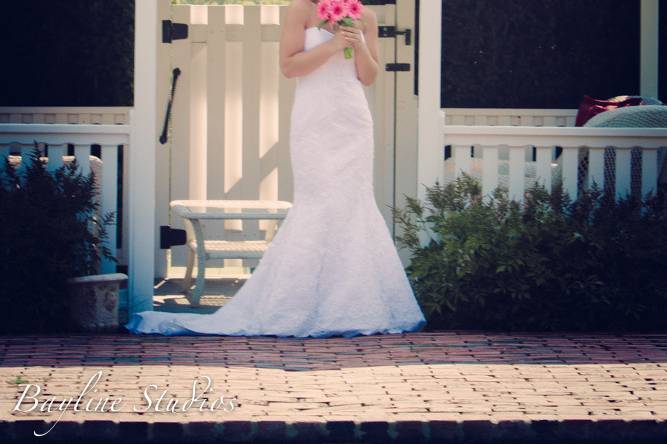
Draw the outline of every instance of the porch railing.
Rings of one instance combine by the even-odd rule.
[[[595,180],[599,187],[611,187],[618,198],[627,194],[655,192],[667,146],[667,129],[657,128],[595,128],[563,126],[547,126],[473,125],[445,125],[443,129],[445,145],[443,179],[446,184],[464,172],[480,178],[484,194],[491,193],[498,185],[506,187],[510,197],[522,201],[525,190],[538,180],[548,189],[559,182],[573,200],[582,188],[591,186]]]
[[[127,211],[122,211],[122,217],[119,217],[119,207],[124,201],[119,190],[119,185],[126,191],[122,184],[127,182],[127,175],[123,175],[122,149],[128,148],[130,129],[129,124],[12,123],[0,123],[0,157],[3,161],[8,155],[20,170],[26,166],[22,158],[35,148],[35,141],[47,147],[48,157],[43,156],[47,170],[52,171],[76,158],[81,172],[86,175],[92,170],[95,174],[96,184],[100,193],[98,197],[101,213],[114,212],[116,225],[108,230],[107,248],[118,258],[120,263],[127,263],[123,253],[127,250],[118,245],[118,235],[122,235],[123,245],[127,243]],[[106,259],[102,262],[100,272],[104,273],[117,271],[114,262]]]
[[[445,125],[452,125],[497,126],[529,126],[570,127],[574,127],[577,113],[577,109],[525,109],[519,108],[515,109],[511,108],[445,108]]]

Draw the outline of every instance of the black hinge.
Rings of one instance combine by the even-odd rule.
[[[388,38],[395,37],[398,35],[405,35],[405,45],[410,47],[412,39],[412,30],[410,29],[401,30],[397,30],[395,26],[379,26],[378,29],[379,30],[378,35],[381,38]]]
[[[171,20],[162,20],[162,43],[172,43],[173,40],[186,39],[188,38],[188,25],[181,23],[172,23]]]
[[[182,245],[186,244],[187,240],[186,231],[182,229],[174,229],[168,226],[160,226],[160,249],[169,249],[171,246]]]
[[[391,72],[402,71],[410,71],[411,67],[412,66],[408,63],[387,63],[385,66],[385,71]]]

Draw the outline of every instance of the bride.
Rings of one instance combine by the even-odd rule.
[[[290,153],[294,179],[294,194],[292,206],[251,276],[225,306],[210,314],[174,313],[147,311],[134,314],[125,326],[131,332],[170,335],[205,334],[236,335],[264,335],[306,337],[354,336],[420,330],[426,322],[412,291],[388,229],[375,201],[373,186],[373,122],[362,86],[373,84],[378,71],[377,22],[374,12],[365,7],[355,27],[319,28],[315,0],[293,0],[288,8],[280,42],[280,65],[283,76],[298,78],[291,115]],[[342,49],[352,46],[353,58],[345,59]]]

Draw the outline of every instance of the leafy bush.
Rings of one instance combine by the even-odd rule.
[[[71,277],[98,273],[101,256],[115,260],[108,248],[101,243],[107,238],[106,226],[113,222],[114,214],[109,212],[100,219],[97,216],[98,205],[93,171],[87,177],[77,172],[78,164],[75,160],[60,167],[52,174],[42,165],[39,149],[35,149],[21,160],[28,163],[21,176],[6,156],[0,176],[0,292],[0,332],[31,332],[60,331],[69,329],[66,280]]]
[[[392,208],[394,219],[403,230],[397,241],[412,253],[411,263],[406,271],[432,329],[449,328],[520,330],[665,330],[667,311],[667,215],[664,189],[643,198],[627,196],[617,201],[594,186],[572,201],[559,185],[551,194],[540,183],[527,191],[523,205],[508,198],[506,189],[498,188],[483,200],[479,181],[465,174],[449,184],[426,187],[425,202],[409,197],[405,209]],[[429,241],[420,243],[419,232],[422,228],[431,233]]]

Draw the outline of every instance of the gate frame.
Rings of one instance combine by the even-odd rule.
[[[164,5],[169,5],[169,0],[142,0],[135,3],[135,32],[134,55],[135,64],[134,71],[134,107],[130,111],[130,123],[131,127],[129,161],[129,197],[128,308],[129,314],[153,309],[154,281],[156,266],[162,253],[155,250],[158,243],[157,213],[160,209],[156,208],[157,192],[157,165],[165,160],[159,143],[161,116],[166,106],[166,79],[157,76],[160,71],[158,55],[161,43],[162,20],[167,12]],[[441,1],[428,1],[420,4],[419,29],[420,36],[419,55],[420,62],[418,92],[423,99],[418,101],[417,132],[417,195],[423,198],[424,191],[421,184],[433,184],[440,174],[443,119],[440,108],[440,73]],[[417,0],[396,0],[398,7],[414,7]]]

